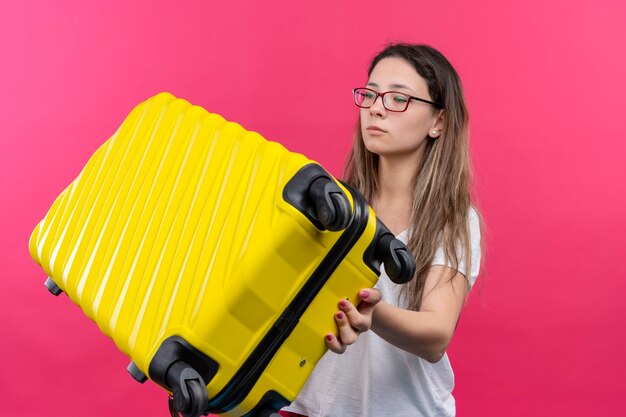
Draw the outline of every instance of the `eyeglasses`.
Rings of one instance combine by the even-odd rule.
[[[380,96],[385,109],[392,112],[403,112],[407,110],[410,101],[414,100],[430,104],[439,109],[444,108],[439,104],[432,101],[412,96],[402,93],[394,91],[388,91],[383,93],[379,93],[368,88],[353,88],[354,101],[357,106],[361,108],[369,108],[374,105],[376,99]]]

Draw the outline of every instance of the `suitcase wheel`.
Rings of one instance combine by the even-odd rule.
[[[330,174],[317,164],[311,163],[301,168],[287,183],[283,191],[283,199],[307,217],[319,230],[340,231],[348,227],[353,216],[352,209],[349,199]]]
[[[394,283],[399,284],[403,284],[408,282],[412,279],[416,269],[415,262],[409,250],[405,245],[390,234],[383,234],[380,238],[376,246],[376,253],[380,260],[384,263],[387,274]]]
[[[48,277],[45,283],[46,288],[54,295],[57,296],[61,294],[63,292],[52,279],[51,277]]]
[[[348,225],[352,216],[351,206],[346,196],[334,181],[326,177],[319,177],[313,182],[309,188],[309,197],[315,204],[318,219],[325,229],[332,231],[339,231],[345,229]]]
[[[192,368],[184,362],[178,361],[171,366],[167,373],[168,381],[173,393],[168,399],[169,410],[172,417],[198,417],[204,414],[208,406],[208,395],[205,384],[201,376]]]

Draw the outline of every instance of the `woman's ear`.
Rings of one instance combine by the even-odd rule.
[[[443,130],[445,119],[445,111],[442,109],[437,112],[435,116],[436,117],[432,127],[431,128],[429,132],[429,136],[434,139],[438,138],[441,134]]]

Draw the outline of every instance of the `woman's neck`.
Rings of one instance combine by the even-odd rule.
[[[422,159],[420,154],[412,157],[392,157],[380,156],[378,163],[378,187],[377,196],[389,200],[401,202],[402,200],[411,201],[414,179],[421,165]]]
[[[379,158],[378,173],[378,189],[372,201],[372,205],[378,216],[390,229],[396,235],[410,226],[413,192],[413,183],[421,162],[413,158],[387,158],[382,156]]]

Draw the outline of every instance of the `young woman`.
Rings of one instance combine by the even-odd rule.
[[[280,412],[282,416],[337,417],[360,416],[455,416],[455,402],[453,397],[454,377],[446,352],[456,326],[465,298],[477,278],[481,255],[480,219],[470,200],[471,171],[468,142],[468,116],[459,77],[447,59],[433,48],[423,45],[393,44],[381,51],[371,62],[366,87],[354,89],[355,104],[361,109],[355,143],[346,166],[346,180],[364,194],[379,217],[397,237],[407,243],[416,259],[417,271],[412,283],[404,285],[393,284],[384,272],[375,288],[360,291],[361,302],[357,307],[345,300],[340,300],[335,317],[339,332],[325,336],[330,351],[322,358],[294,403]]]

